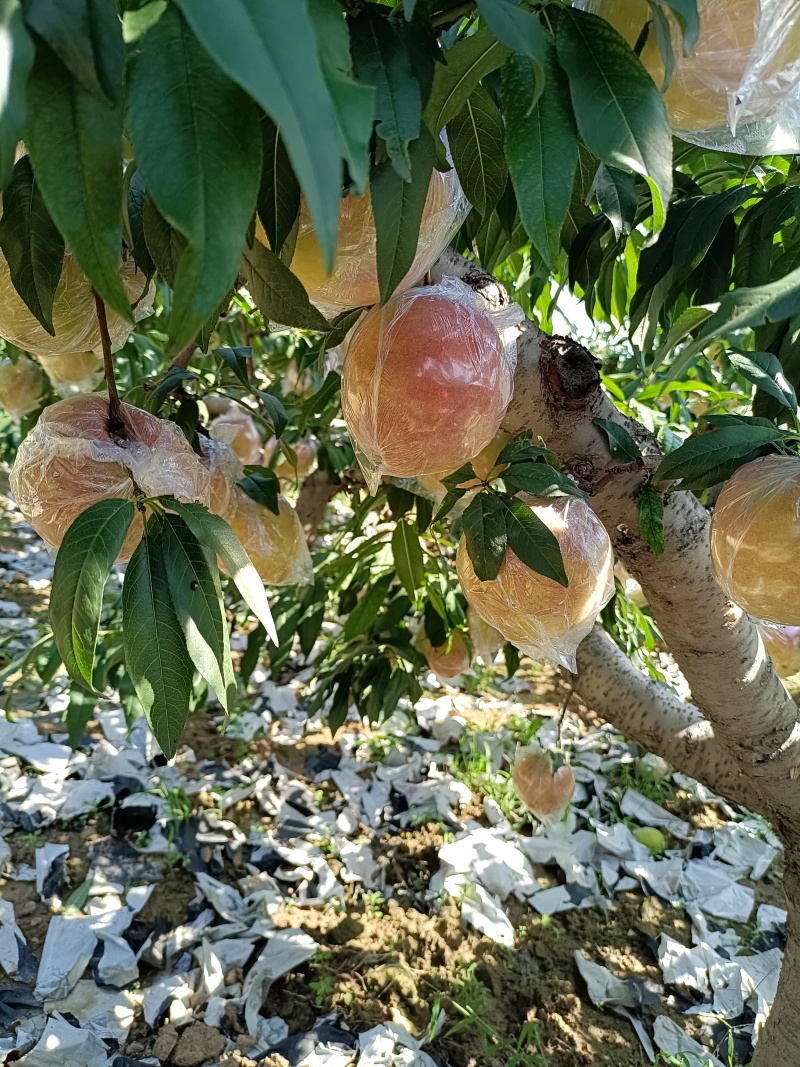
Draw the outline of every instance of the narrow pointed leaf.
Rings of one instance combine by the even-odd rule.
[[[198,40],[222,70],[259,104],[280,129],[291,163],[303,190],[327,267],[332,267],[336,241],[341,180],[341,163],[337,117],[317,52],[317,41],[306,0],[191,0],[177,0]]]
[[[642,459],[641,451],[630,433],[621,425],[611,420],[597,418],[592,421],[602,430],[606,438],[609,450],[614,460],[620,463],[628,463],[637,462]]]
[[[23,134],[26,115],[26,85],[34,57],[34,47],[25,27],[19,0],[0,0],[0,37],[5,40],[4,58],[0,71],[0,191],[6,184],[13,168],[17,144]]]
[[[506,47],[526,57],[538,68],[537,74],[540,84],[544,76],[545,51],[548,36],[537,16],[519,6],[518,0],[477,0],[477,6],[482,18],[496,39]]]
[[[651,481],[647,479],[642,485],[637,496],[637,503],[640,531],[642,536],[657,557],[665,552],[665,544],[663,524],[664,504],[662,496],[654,487]]]
[[[53,299],[61,274],[64,251],[64,241],[50,216],[35,180],[29,158],[25,155],[15,165],[11,179],[3,195],[3,213],[0,219],[0,247],[6,259],[14,288],[31,312],[46,330],[53,336],[52,309]]]
[[[123,634],[126,669],[154,735],[168,759],[174,756],[188,717],[193,678],[193,669],[184,634],[173,606],[164,552],[164,542],[156,516],[149,520],[147,531],[128,564],[123,587]]]
[[[70,678],[92,689],[92,671],[105,585],[136,512],[132,501],[111,499],[101,501],[81,513],[67,531],[56,558],[50,602],[50,620],[56,644]]]
[[[424,113],[425,122],[434,136],[459,113],[483,77],[500,67],[508,54],[508,50],[498,42],[487,27],[480,27],[475,33],[458,41],[453,47],[443,52],[442,61],[436,68],[431,91]]]
[[[221,71],[190,31],[177,7],[170,6],[141,40],[128,67],[128,125],[136,152],[136,158],[150,195],[164,218],[187,238],[188,243],[176,269],[167,354],[173,354],[192,340],[235,282],[245,237],[255,210],[262,162],[256,107],[246,94]],[[220,32],[229,25],[226,17],[220,25]],[[203,9],[203,2],[190,6]]]
[[[523,563],[531,569],[565,586],[568,582],[558,541],[554,535],[529,506],[517,498],[501,497],[500,499],[504,507],[508,546]]]
[[[508,177],[508,168],[503,154],[504,126],[502,116],[487,90],[478,85],[461,110],[447,125],[447,134],[454,165],[463,189],[470,203],[484,217],[494,209],[505,189]]]
[[[230,713],[236,693],[236,688],[230,654],[229,633],[216,560],[213,554],[201,544],[180,516],[167,513],[162,518],[164,555],[171,599],[185,638],[189,654],[196,669],[213,689],[226,712]]]
[[[786,378],[781,364],[778,358],[769,352],[748,352],[732,349],[728,351],[728,358],[735,369],[747,380],[756,385],[759,389],[773,397],[797,415],[798,403],[794,388]]]
[[[258,215],[266,233],[271,249],[275,255],[279,254],[297,219],[300,209],[300,188],[278,129],[269,117],[264,117],[261,123],[263,150],[263,158],[260,188],[258,198]]]
[[[776,426],[756,425],[751,419],[744,422],[731,423],[689,439],[681,446],[665,456],[654,475],[655,481],[682,480],[695,482],[699,477],[723,464],[735,461],[750,454],[752,450],[779,440],[785,434]]]
[[[637,196],[634,176],[629,173],[601,163],[595,175],[594,186],[599,208],[611,222],[617,239],[631,232],[637,208]]]
[[[164,498],[165,505],[182,517],[200,542],[215,552],[222,560],[243,598],[258,619],[264,626],[271,640],[278,645],[277,635],[262,581],[244,549],[230,526],[221,518],[212,514],[200,505],[180,502],[171,498]]]
[[[268,318],[282,325],[325,331],[331,327],[321,313],[310,301],[302,284],[284,263],[261,243],[255,242],[251,249],[245,246],[242,261],[242,272],[253,299],[261,312]]]
[[[493,493],[479,493],[467,507],[462,518],[466,547],[476,575],[482,581],[488,581],[496,578],[504,558],[507,545],[506,525],[503,502],[499,496]]]
[[[588,501],[588,495],[569,477],[545,463],[518,462],[510,465],[501,475],[505,483],[513,485],[514,489],[540,497],[567,496],[576,496]]]
[[[391,548],[397,574],[410,599],[414,601],[418,589],[422,586],[424,575],[424,560],[418,534],[411,523],[406,521],[399,521],[396,526],[391,541]]]

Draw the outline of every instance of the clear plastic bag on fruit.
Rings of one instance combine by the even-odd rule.
[[[79,353],[67,353],[59,355],[39,354],[38,359],[56,392],[63,398],[82,393],[91,393],[99,386],[104,376],[103,358],[101,353],[90,351]]]
[[[314,580],[313,567],[304,532],[299,517],[289,501],[282,496],[278,497],[279,515],[274,513],[248,496],[239,486],[233,488],[234,506],[232,511],[224,516],[244,547],[265,585],[283,586],[312,584]]]
[[[70,525],[83,511],[104,498],[133,498],[139,491],[146,496],[172,495],[183,501],[210,504],[210,476],[176,424],[129,405],[121,405],[121,417],[125,427],[126,439],[112,438],[108,431],[108,399],[96,393],[68,398],[45,409],[35,427],[20,445],[10,477],[12,493],[25,518],[48,544],[57,549]],[[118,560],[127,560],[141,537],[142,524],[134,521]]]
[[[713,568],[716,579],[729,598],[756,619],[773,624],[791,626],[800,625],[800,574],[797,563],[800,546],[800,456],[769,455],[755,460],[739,468],[726,483],[718,497],[712,517],[710,541]]]
[[[761,623],[758,628],[766,651],[770,657],[776,672],[781,678],[788,678],[800,672],[800,626],[768,626]]]
[[[22,356],[14,362],[8,358],[0,360],[0,406],[8,412],[14,422],[19,423],[24,416],[35,410],[40,406],[45,383],[40,369],[32,360]]]
[[[371,492],[375,492],[382,476],[417,478],[456,469],[479,454],[495,437],[512,395],[517,339],[524,315],[517,304],[495,311],[463,281],[447,276],[440,283],[395,294],[383,307],[375,307],[358,322],[349,339],[343,367],[342,400],[343,412],[357,456]]]
[[[210,495],[209,510],[213,513],[227,519],[235,508],[234,490],[237,480],[241,478],[244,472],[242,463],[229,445],[212,437],[197,435],[202,454],[202,463],[210,473]]]
[[[468,605],[466,615],[468,632],[474,655],[478,657],[486,666],[491,666],[504,642],[503,635],[493,626],[485,620],[472,605]]]
[[[363,196],[344,195],[340,205],[335,263],[332,272],[328,277],[311,219],[304,200],[301,204],[298,235],[291,267],[306,289],[313,304],[330,319],[352,308],[376,304],[380,299],[376,261],[376,235],[370,192],[368,187]],[[425,203],[414,263],[398,288],[407,288],[420,280],[442,253],[462,224],[470,209],[455,170],[452,166],[445,174],[434,169]],[[259,222],[255,234],[264,243],[268,242]]]
[[[242,406],[234,404],[226,411],[212,419],[209,425],[209,432],[212,438],[227,443],[245,465],[257,464],[261,463],[262,446],[261,435],[254,419]]]
[[[546,751],[537,745],[520,748],[515,761],[512,777],[517,794],[529,810],[545,823],[559,820],[567,807],[574,793],[576,781],[572,767],[565,762],[561,753]]]
[[[577,647],[591,629],[599,613],[614,594],[613,555],[607,532],[589,505],[578,497],[561,497],[532,505],[532,509],[556,537],[559,543],[569,584],[565,588],[552,579],[532,571],[508,548],[496,580],[482,581],[476,577],[463,536],[457,549],[457,568],[463,592],[469,604],[507,640],[536,661],[558,664],[575,673]]]
[[[415,643],[418,650],[425,656],[430,670],[439,677],[446,680],[457,677],[470,667],[470,656],[461,630],[454,628],[444,645],[434,646],[424,630],[418,634]]]
[[[51,336],[30,312],[13,287],[7,261],[0,254],[0,336],[35,356],[60,356],[66,353],[82,353],[91,350],[102,351],[93,288],[72,254],[67,252],[64,257],[60,279],[54,296],[52,316],[55,336]],[[120,261],[120,278],[132,306],[133,317],[137,321],[152,313],[155,288],[153,281],[148,286],[145,275],[137,269],[132,256]],[[134,328],[107,306],[107,321],[113,350],[118,350],[125,342]]]
[[[800,0],[699,0],[700,36],[690,56],[684,56],[681,32],[670,8],[662,5],[671,29],[674,69],[664,99],[672,127],[682,138],[706,149],[756,155],[800,151]],[[605,17],[633,46],[647,22],[651,25],[640,57],[659,88],[663,86],[665,67],[652,26],[652,15],[646,0],[583,0],[577,5]]]

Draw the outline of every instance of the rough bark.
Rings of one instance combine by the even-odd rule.
[[[316,538],[319,526],[329,503],[341,487],[341,483],[333,478],[330,472],[326,470],[317,469],[305,478],[296,502],[295,509],[299,517],[308,542],[312,543]]]
[[[705,721],[696,707],[683,701],[667,686],[645,676],[598,625],[579,646],[577,657],[578,671],[573,683],[575,690],[587,706],[629,738],[647,750],[659,754],[678,770],[704,783],[714,791],[749,809],[757,807],[759,799],[749,780],[715,738],[711,724]]]
[[[767,1024],[760,1035],[750,1067],[800,1067],[800,1043],[798,1039],[798,1021],[800,1017],[800,868],[790,852],[787,856],[787,865],[784,873],[783,884],[788,900],[788,915],[785,953],[776,997],[772,1005]]]

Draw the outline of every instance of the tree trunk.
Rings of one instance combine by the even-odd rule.
[[[318,530],[326,509],[331,500],[341,487],[339,480],[333,480],[329,471],[317,469],[305,478],[299,493],[295,508],[309,544],[315,540]]]

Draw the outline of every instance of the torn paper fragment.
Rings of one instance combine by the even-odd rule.
[[[22,1067],[61,1067],[106,1067],[108,1060],[108,1054],[104,1046],[91,1030],[73,1026],[61,1016],[57,1014],[48,1019],[42,1036],[32,1050],[16,1062]]]
[[[57,894],[64,877],[66,858],[70,849],[69,844],[60,844],[47,842],[35,850],[36,874],[36,890],[41,900],[47,904],[52,903],[56,907],[60,907],[60,899]]]
[[[245,1000],[245,1019],[249,1034],[254,1033],[262,1007],[272,985],[282,975],[306,962],[315,952],[318,946],[314,939],[300,930],[292,929],[277,930],[269,940],[245,978],[243,989]]]
[[[513,948],[515,943],[514,928],[497,899],[493,897],[480,885],[473,885],[470,892],[464,896],[461,908],[461,916],[465,923],[472,926],[481,933],[497,943]]]
[[[471,881],[482,886],[491,894],[502,900],[506,899],[512,892],[520,898],[530,897],[540,888],[527,857],[513,841],[507,841],[498,830],[479,827],[439,849],[440,872],[463,874]]]
[[[586,983],[589,997],[594,1005],[601,1005],[634,1008],[657,1001],[662,990],[653,983],[648,983],[634,979],[620,979],[605,967],[588,960],[580,950],[575,950],[574,958],[580,974]]]
[[[644,826],[663,827],[676,837],[687,840],[691,831],[688,823],[679,819],[654,802],[645,797],[635,789],[628,788],[622,798],[620,805],[620,810],[623,815],[634,818]]]
[[[666,934],[662,933],[658,950],[658,959],[665,983],[697,991],[705,996],[710,993],[706,959],[703,955],[684,946]]]
[[[52,918],[48,927],[40,963],[34,994],[38,1000],[66,997],[80,978],[89,963],[96,945],[97,937],[92,927],[94,922],[92,917],[68,917],[57,915]]]
[[[696,1063],[705,1067],[724,1067],[720,1060],[709,1052],[706,1048],[690,1037],[685,1032],[680,1026],[666,1015],[662,1015],[657,1017],[654,1023],[654,1036],[655,1042],[661,1051],[668,1055],[675,1056],[684,1055],[691,1064]]]
[[[728,822],[714,831],[714,842],[715,846],[713,857],[729,864],[745,869],[753,880],[759,880],[764,876],[780,851],[779,846],[765,841],[759,833],[760,827],[739,823]]]

